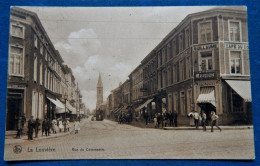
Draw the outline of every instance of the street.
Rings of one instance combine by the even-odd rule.
[[[212,134],[209,130],[205,132],[201,130],[169,130],[155,129],[139,128],[124,124],[119,124],[115,122],[107,120],[101,121],[92,121],[88,118],[81,121],[81,128],[78,135],[73,132],[66,136],[48,139],[44,139],[35,141],[27,141],[19,144],[22,148],[22,152],[17,154],[13,152],[13,147],[18,144],[8,144],[5,148],[5,160],[21,160],[54,159],[208,159],[212,158],[219,159],[250,159],[254,158],[253,129],[237,130],[224,130],[220,132],[216,128]]]

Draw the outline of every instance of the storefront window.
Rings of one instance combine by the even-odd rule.
[[[232,102],[233,108],[233,112],[243,112],[243,99],[237,94],[233,91],[232,96]]]
[[[239,51],[231,51],[230,53],[231,55],[230,60],[230,64],[231,74],[240,74],[241,72],[241,57],[240,59],[241,55],[241,52]]]

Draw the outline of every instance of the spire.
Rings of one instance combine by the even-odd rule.
[[[99,72],[99,77],[97,85],[97,87],[103,87],[102,79],[101,78],[101,74]]]

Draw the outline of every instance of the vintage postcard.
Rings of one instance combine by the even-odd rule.
[[[8,161],[19,160],[106,159],[242,159],[251,160],[255,158],[252,116],[252,109],[247,10],[246,6],[238,6],[132,7],[19,7],[13,6],[10,10],[10,31],[9,39],[6,116],[5,153],[4,159]]]

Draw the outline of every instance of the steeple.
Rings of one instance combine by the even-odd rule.
[[[103,87],[102,79],[101,78],[101,74],[99,72],[99,77],[97,85],[97,87]]]

